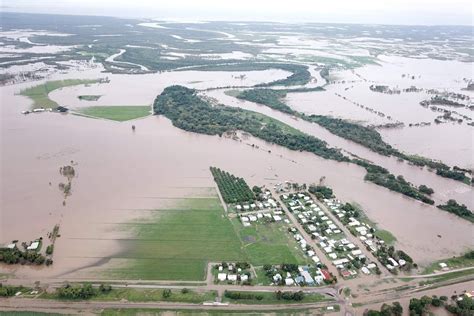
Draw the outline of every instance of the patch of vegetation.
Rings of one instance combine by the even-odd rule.
[[[17,286],[3,285],[1,282],[0,285],[0,297],[9,297],[13,296],[18,292],[20,292],[24,290],[24,289],[26,289],[21,286]]]
[[[339,150],[333,148],[329,148],[325,142],[312,136],[297,131],[285,124],[261,114],[236,108],[232,108],[219,105],[212,106],[210,103],[202,99],[196,95],[196,91],[182,86],[171,86],[164,89],[162,94],[157,97],[154,104],[154,110],[156,114],[162,114],[169,118],[175,126],[188,131],[212,135],[222,135],[228,131],[242,130],[266,141],[286,147],[292,150],[308,151],[324,158],[340,161],[349,161]]]
[[[215,167],[210,167],[211,172],[213,176],[214,180],[217,184],[220,192],[225,202],[228,203],[249,202],[255,200],[255,196],[253,192],[247,184],[244,179],[235,176],[227,172]]]
[[[387,188],[393,191],[398,192],[409,197],[422,201],[424,203],[432,205],[435,204],[433,200],[427,197],[418,189],[406,180],[400,175],[396,177],[395,175],[389,173],[385,168],[375,165],[369,163],[365,161],[358,159],[354,159],[353,162],[363,167],[368,171],[364,178],[366,181],[370,181],[376,184]]]
[[[462,315],[460,316],[469,315],[473,315],[474,313],[474,301],[472,297],[468,297],[465,295],[461,296],[463,297],[453,297],[455,303],[454,304],[446,305],[445,307],[447,311],[448,311],[454,315]],[[432,300],[432,305],[434,302],[434,300]]]
[[[463,205],[458,204],[456,200],[450,199],[446,204],[436,206],[440,209],[456,215],[472,222],[474,222],[474,213],[470,210],[463,204]]]
[[[52,263],[51,259],[46,259],[42,254],[35,250],[25,250],[23,251],[17,248],[11,249],[4,248],[0,248],[0,262],[3,262],[7,264],[30,264],[41,265],[46,263],[48,265]]]
[[[469,185],[470,181],[469,177],[466,176],[464,172],[460,171],[445,169],[437,169],[436,172],[437,175],[459,181],[463,182]]]
[[[285,91],[266,89],[252,89],[250,90],[245,90],[241,92],[237,95],[237,98],[242,99],[261,104],[265,105],[273,109],[289,114],[293,114],[293,110],[287,105],[279,100],[287,96]]]
[[[369,310],[366,314],[368,316],[402,316],[403,314],[403,308],[399,302],[395,302],[391,305],[387,304],[383,304],[381,307],[380,311],[373,310]]]
[[[77,97],[79,98],[78,99],[82,101],[96,101],[100,99],[101,95],[81,95]]]
[[[82,108],[77,110],[78,113],[88,116],[99,118],[107,119],[121,122],[135,119],[147,116],[150,114],[150,106],[93,106]]]
[[[224,297],[228,300],[233,303],[242,304],[295,304],[310,303],[326,301],[328,300],[322,295],[317,293],[313,294],[309,293],[305,293],[301,291],[295,292],[284,292],[280,291],[272,292],[264,292],[230,291],[226,290],[224,293]]]
[[[394,243],[397,240],[395,236],[390,232],[386,230],[378,230],[374,232],[374,235],[385,242],[385,244],[390,245]]]
[[[33,103],[32,108],[34,109],[43,107],[46,108],[55,108],[59,106],[57,103],[49,98],[49,93],[57,89],[72,86],[84,84],[91,84],[99,82],[99,80],[93,79],[94,80],[71,79],[66,79],[68,80],[50,81],[43,84],[32,87],[25,89],[20,92],[21,95],[26,96],[32,99]]]
[[[319,186],[310,185],[308,189],[309,192],[313,194],[319,199],[329,199],[334,197],[333,191],[331,188],[324,186],[317,185]]]

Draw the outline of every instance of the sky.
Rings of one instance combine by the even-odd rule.
[[[188,0],[50,0],[0,0],[2,11],[88,15],[187,20],[277,21],[294,23],[301,22],[378,24],[429,25],[473,25],[474,6],[472,0],[283,0]]]

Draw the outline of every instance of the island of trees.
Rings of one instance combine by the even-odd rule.
[[[226,107],[222,105],[213,105],[197,95],[197,91],[181,86],[169,86],[154,101],[154,113],[166,116],[172,121],[173,125],[187,131],[205,134],[222,136],[225,132],[240,130],[266,141],[294,150],[311,152],[323,158],[335,160],[341,162],[352,162],[367,170],[366,180],[390,189],[429,204],[435,203],[423,194],[420,190],[400,177],[390,174],[387,169],[359,159],[351,159],[345,156],[337,149],[328,147],[327,143],[315,137],[303,133],[279,121],[258,113],[237,108]]]
[[[440,209],[456,215],[464,218],[472,222],[474,222],[474,213],[465,206],[467,205],[461,205],[457,203],[457,201],[450,199],[446,204],[436,206]]]

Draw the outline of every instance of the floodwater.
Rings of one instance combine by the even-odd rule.
[[[465,168],[474,168],[473,154],[474,150],[474,128],[468,125],[466,119],[461,123],[445,123],[436,125],[433,120],[442,113],[432,111],[419,105],[420,101],[429,99],[433,96],[425,92],[393,94],[392,95],[374,92],[369,89],[371,84],[387,85],[392,88],[404,89],[413,86],[425,89],[434,89],[464,94],[473,99],[474,95],[472,91],[461,90],[468,84],[462,79],[472,77],[473,64],[454,61],[443,61],[380,56],[382,66],[370,65],[351,71],[334,71],[331,75],[338,83],[327,86],[325,91],[319,92],[290,94],[286,99],[288,104],[296,110],[309,114],[321,114],[356,121],[365,125],[401,122],[405,124],[404,128],[386,129],[379,130],[384,140],[406,153],[417,154],[442,161],[452,166],[456,165]],[[445,107],[455,111],[474,119],[474,114],[471,110]],[[416,127],[408,127],[418,123],[432,123],[428,126]],[[373,111],[384,113],[384,118]],[[367,108],[375,110],[370,112]],[[363,105],[363,108],[355,104]]]
[[[129,233],[116,228],[119,224],[145,216],[153,209],[172,199],[193,194],[197,188],[214,186],[208,166],[217,166],[246,179],[250,185],[272,185],[286,180],[309,183],[316,182],[324,175],[326,184],[332,187],[339,198],[346,201],[356,201],[379,226],[394,233],[398,240],[398,248],[405,250],[420,264],[455,255],[473,247],[472,224],[466,221],[370,183],[363,181],[365,171],[357,166],[322,159],[310,153],[295,152],[251,138],[240,142],[226,138],[188,133],[176,128],[165,117],[153,116],[133,121],[137,131],[132,132],[132,122],[123,123],[52,113],[21,115],[21,111],[29,108],[32,101],[16,94],[23,88],[40,83],[37,82],[1,87],[1,183],[0,244],[16,239],[27,241],[46,235],[56,224],[60,224],[60,236],[55,243],[54,266],[37,268],[17,266],[0,268],[1,272],[13,272],[18,277],[33,279],[56,277],[72,280],[80,274],[82,268],[95,266],[116,257],[121,248],[120,239],[129,238]],[[49,79],[109,77],[111,81],[107,84],[65,88],[52,93],[51,97],[62,104],[76,106],[84,101],[77,101],[77,95],[86,94],[103,95],[96,103],[105,105],[148,104],[168,85],[181,84],[196,88],[231,85],[246,85],[283,78],[288,74],[282,71],[246,72],[246,79],[238,79],[234,76],[241,73],[184,71],[141,75],[121,75],[101,74],[99,68],[94,70],[55,75]],[[63,181],[59,167],[75,162],[76,177],[72,183],[72,195],[66,198],[66,206],[62,205],[63,195],[58,188],[59,181]]]

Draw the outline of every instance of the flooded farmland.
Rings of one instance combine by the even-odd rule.
[[[237,99],[228,91],[266,86],[277,89],[304,88],[297,93],[288,92],[282,101],[292,109],[307,115],[315,114],[339,118],[375,128],[386,142],[403,152],[439,160],[449,165],[470,169],[474,167],[474,143],[472,103],[473,91],[465,89],[472,80],[472,59],[464,53],[471,42],[454,31],[441,35],[457,42],[455,49],[436,44],[439,39],[425,38],[433,46],[426,52],[412,42],[402,43],[406,30],[375,31],[367,26],[354,30],[347,26],[335,28],[312,25],[301,26],[260,24],[255,28],[243,23],[239,29],[226,23],[189,24],[114,20],[66,25],[62,31],[30,30],[30,26],[18,27],[12,18],[0,44],[1,110],[0,245],[44,237],[58,224],[61,236],[56,240],[53,265],[46,267],[16,265],[0,266],[0,274],[8,273],[25,280],[100,278],[108,277],[98,272],[124,262],[123,252],[128,242],[137,236],[122,225],[150,217],[153,210],[174,204],[179,198],[206,196],[215,184],[208,167],[216,166],[245,179],[249,184],[271,188],[286,181],[310,184],[319,182],[332,188],[337,197],[360,206],[373,222],[396,237],[396,248],[405,251],[422,267],[434,261],[458,255],[474,247],[472,223],[435,207],[452,198],[474,210],[473,186],[438,176],[435,172],[378,153],[332,133],[320,126],[256,103]],[[308,152],[294,151],[251,137],[221,137],[187,132],[174,126],[167,117],[151,114],[155,97],[170,85],[181,85],[199,90],[199,95],[227,106],[258,112],[326,142],[348,156],[365,159],[418,186],[426,185],[434,190],[433,207],[365,180],[366,170],[354,164],[324,159]],[[122,122],[83,115],[81,109],[117,106],[142,106],[145,117]],[[439,92],[463,94],[465,106],[456,108],[452,120],[435,123],[448,107],[442,106],[435,110],[419,105]],[[29,95],[44,102],[50,100],[70,111],[63,113],[39,109],[38,113],[21,114],[32,109],[33,101],[19,93],[34,86],[44,87],[45,92]],[[47,91],[47,83],[66,79],[93,79],[101,82],[65,86]],[[70,165],[74,167],[74,177],[66,181],[59,168]],[[392,94],[377,92],[376,85],[385,85]],[[393,123],[399,124],[394,128],[382,127]],[[427,56],[436,52],[437,59]]]
[[[16,94],[27,84],[2,87],[2,209],[0,238],[3,243],[18,238],[27,240],[42,236],[56,224],[60,224],[61,236],[56,243],[55,265],[45,268],[11,267],[18,277],[74,277],[81,269],[103,263],[113,258],[121,248],[120,240],[129,238],[128,233],[115,229],[114,225],[145,216],[148,211],[171,199],[195,192],[196,188],[214,186],[208,167],[217,166],[243,177],[252,185],[272,186],[286,180],[311,183],[323,177],[341,199],[358,203],[381,228],[389,230],[397,237],[399,246],[421,264],[460,253],[472,246],[472,227],[470,223],[454,216],[364,181],[364,170],[353,165],[325,160],[311,154],[292,151],[251,138],[240,141],[185,132],[176,128],[164,117],[152,116],[134,121],[137,130],[132,133],[131,124],[89,119],[70,114],[44,113],[22,116],[19,111],[29,108],[30,100]],[[108,75],[110,83],[65,88],[52,92],[50,97],[61,105],[82,106],[76,95],[96,94],[103,95],[97,104],[151,104],[154,98],[166,86],[177,83],[192,87],[203,88],[210,86],[239,84],[232,73],[220,72],[178,72],[150,75]],[[353,144],[350,148],[317,126],[297,122],[257,106],[231,102],[221,91],[207,93],[229,105],[252,109],[275,117],[306,132],[328,140],[330,144],[351,151],[355,149]],[[74,160],[76,173],[71,194],[63,207],[63,196],[56,186],[61,180],[58,168]],[[468,201],[471,188],[441,178],[435,187],[443,195]],[[385,158],[385,162],[397,174],[420,174],[423,178],[435,182],[437,178],[407,165]],[[248,72],[244,85],[267,81],[286,76],[283,71]],[[60,75],[49,79],[76,78],[88,78],[99,73],[95,70]],[[260,149],[252,148],[250,144],[257,144]],[[359,148],[361,154],[369,154]],[[420,222],[425,229],[420,231]]]

